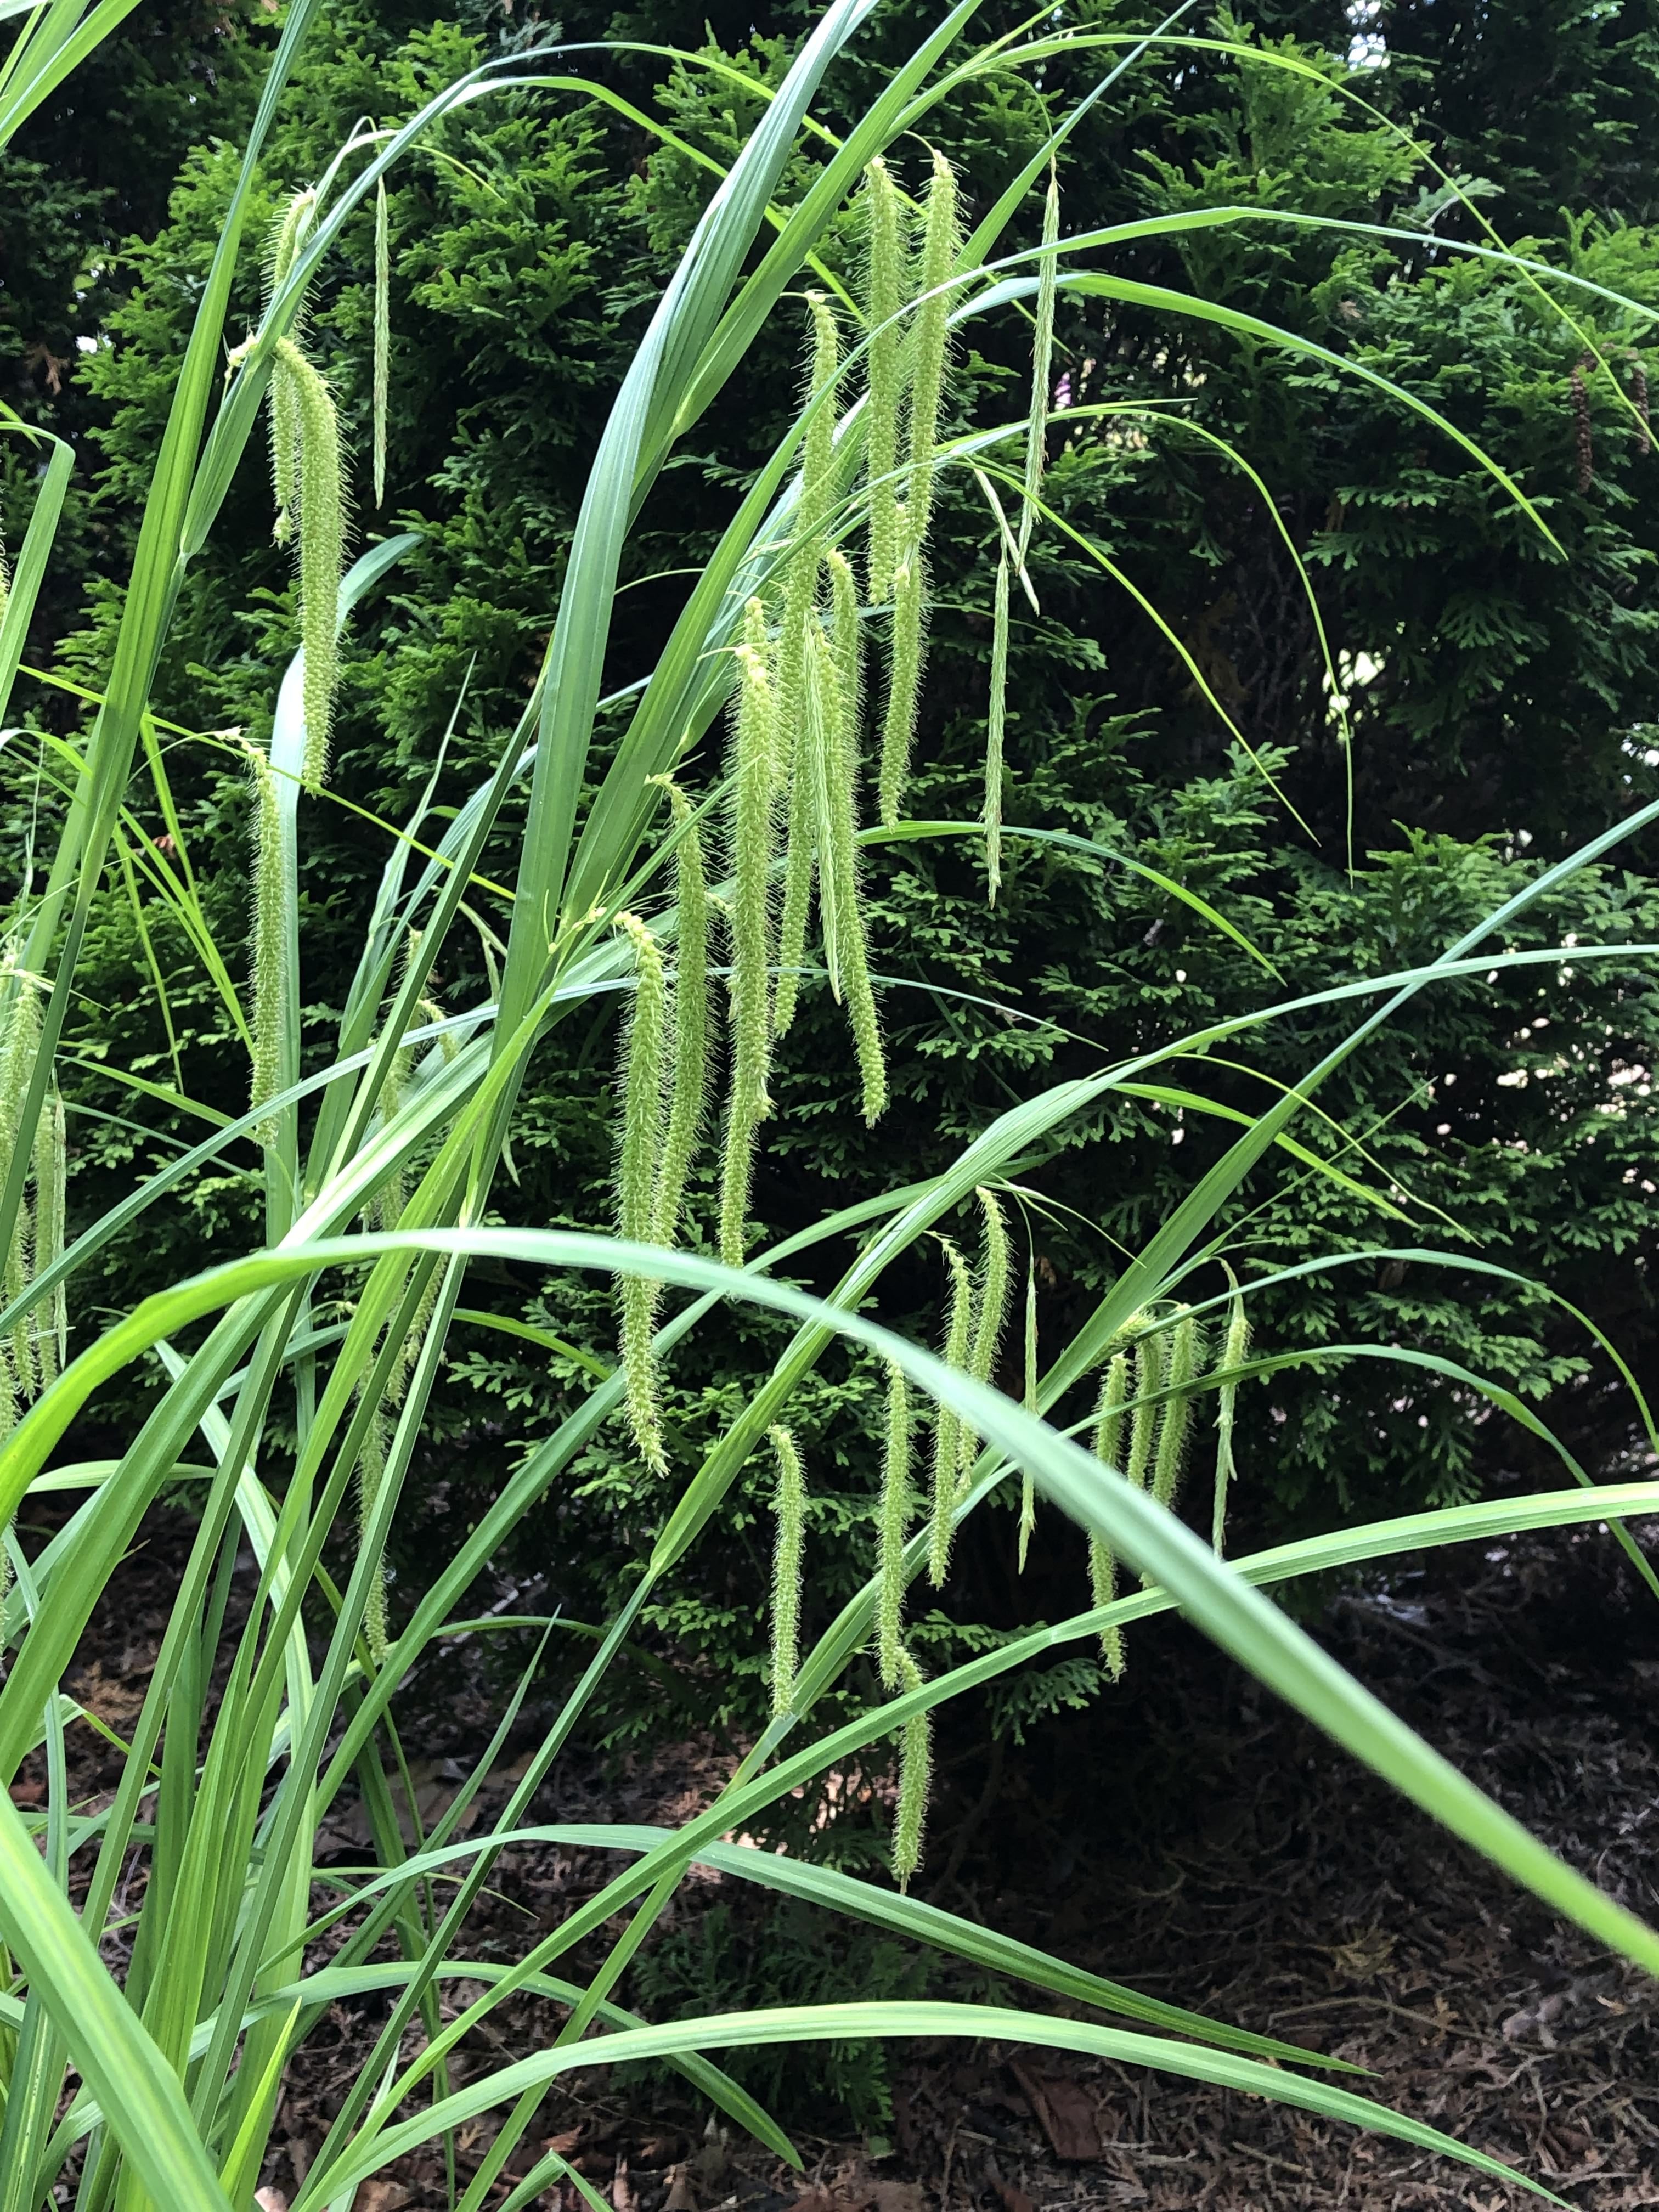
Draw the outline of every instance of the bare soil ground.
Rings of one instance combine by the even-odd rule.
[[[1261,1692],[1177,1621],[1135,1631],[1126,1684],[1090,1713],[1053,1723],[992,1777],[968,1735],[951,1758],[921,1894],[1155,1994],[1370,2067],[1369,2093],[1511,2162],[1571,2204],[1610,2212],[1659,2203],[1659,1990],[1568,1930]],[[1533,2200],[1412,2149],[1214,2088],[1053,2055],[957,2043],[895,2052],[891,2125],[857,2140],[800,2135],[804,2176],[720,2130],[671,2085],[622,2084],[594,2068],[550,2100],[490,2201],[551,2141],[623,2212],[1053,2212],[1123,2207],[1153,2212],[1421,2211],[1455,2205],[1482,2212]],[[1648,1917],[1659,1913],[1654,1845],[1659,1832],[1659,1613],[1603,1534],[1443,1554],[1387,1589],[1336,1595],[1318,1632],[1343,1662],[1566,1858]],[[101,1603],[67,1686],[117,1730],[135,1714],[161,1631],[178,1544],[163,1516]],[[674,1820],[708,1799],[730,1754],[702,1742],[623,1765],[568,1759],[535,1804],[538,1820]],[[334,2007],[289,2073],[263,2201],[278,2207],[295,2188],[386,2011],[380,1999]],[[507,1853],[474,1918],[469,1957],[514,1959],[601,1883],[616,1862],[547,1847]],[[428,1814],[489,1734],[489,1696],[475,1682],[448,1702],[416,1777]],[[461,2078],[547,2043],[556,2015],[513,2001],[458,2056]],[[446,2197],[437,2155],[421,2154],[359,2193],[358,2212],[437,2211]],[[94,1803],[114,1780],[113,1755],[77,1729],[74,1789]],[[718,1899],[739,1916],[766,1908],[706,1878],[677,1905],[678,1927]],[[463,2181],[488,2150],[489,2124],[459,2144]],[[362,1854],[349,1806],[334,1838],[343,1863]],[[13,1795],[38,1802],[43,1776],[27,1766]],[[548,2191],[548,2212],[579,2212],[576,2191]],[[963,1992],[947,1967],[928,1986],[939,1996]],[[447,2012],[474,1993],[448,1986]]]

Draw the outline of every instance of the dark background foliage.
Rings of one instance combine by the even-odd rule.
[[[1659,106],[1659,44],[1647,1],[1266,0],[1248,16],[1192,18],[1318,65],[1317,78],[1212,56],[1149,57],[1111,88],[1067,146],[1061,177],[1069,234],[1161,210],[1228,204],[1239,225],[1112,251],[1116,270],[1280,325],[1402,385],[1484,445],[1520,482],[1560,540],[1558,554],[1463,451],[1369,386],[1215,325],[1074,295],[1062,301],[1059,361],[1073,404],[1146,403],[1057,434],[1033,568],[1041,614],[1016,605],[1003,896],[988,908],[978,847],[966,840],[878,848],[870,856],[895,1103],[874,1133],[858,1113],[838,1016],[817,997],[788,1041],[756,1209],[769,1228],[803,1225],[933,1170],[1014,1098],[1218,1016],[1436,954],[1547,863],[1654,793],[1656,528],[1636,391],[1638,354],[1618,311],[1578,296],[1621,380],[1589,380],[1586,456],[1571,381],[1583,342],[1513,272],[1449,255],[1437,241],[1479,237],[1395,125],[1418,130],[1510,243],[1644,301],[1655,296],[1650,146]],[[419,543],[354,619],[336,787],[357,810],[404,820],[453,724],[441,788],[455,802],[492,763],[525,698],[555,610],[585,471],[632,345],[710,188],[708,172],[599,100],[514,92],[467,108],[394,180],[392,401],[388,504],[369,505],[371,239],[366,218],[324,271],[311,319],[358,453],[358,540],[408,527]],[[1656,1003],[1634,957],[1501,971],[1426,994],[1325,1091],[1304,1134],[1358,1189],[1283,1158],[1241,1193],[1231,1263],[1246,1274],[1357,1247],[1477,1254],[1547,1282],[1613,1330],[1646,1379],[1656,1346],[1650,1295]],[[0,164],[0,362],[19,410],[79,453],[52,588],[20,699],[35,724],[72,732],[105,665],[143,488],[275,17],[264,3],[146,8]],[[1450,1384],[1373,1361],[1314,1364],[1241,1401],[1238,1540],[1469,1493],[1539,1470],[1538,1447]],[[151,908],[141,939],[112,880],[73,1021],[74,1206],[106,1205],[204,1125],[108,1072],[124,1068],[220,1110],[240,1110],[246,1078],[234,1020],[183,932]],[[1264,1350],[1398,1343],[1448,1355],[1546,1405],[1548,1419],[1605,1468],[1628,1451],[1632,1412],[1581,1330],[1526,1292],[1418,1261],[1333,1266],[1259,1302]],[[1052,1348],[1228,1138],[1214,1112],[1121,1097],[1069,1126],[1028,1182],[1042,1342]],[[263,186],[269,206],[314,178],[360,117],[390,122],[502,42],[527,46],[556,33],[532,9],[349,3],[333,9],[296,70]],[[253,451],[188,579],[157,696],[181,733],[267,730],[278,677],[297,640],[287,558],[270,543],[268,484]],[[788,418],[799,380],[800,331],[776,316],[651,501],[631,544],[609,676],[618,686],[649,667],[686,583]],[[685,64],[623,50],[562,64],[727,161],[754,121],[809,12],[568,6],[562,36],[680,44]],[[585,1361],[458,1327],[398,1556],[411,1578],[587,1386]],[[985,725],[994,532],[971,479],[941,491],[933,655],[913,801],[918,816],[971,818]],[[610,1612],[661,1510],[618,1428],[605,1432],[495,1565],[503,1589],[582,1620]],[[510,1218],[581,1226],[604,1220],[611,1160],[609,1009],[556,1032],[526,1093],[500,1204]],[[742,1724],[758,1707],[760,1478],[651,1614],[648,1632],[707,1717]],[[878,1390],[860,1363],[833,1360],[794,1410],[813,1473],[809,1631],[868,1571]],[[307,1044],[325,1057],[354,945],[387,842],[366,814],[306,810]],[[986,80],[935,118],[981,211],[1113,51]],[[246,896],[246,805],[233,747],[162,732],[179,829],[220,941],[234,947]],[[258,1233],[251,1153],[110,1247],[82,1320]],[[942,1646],[1083,1595],[1080,1546],[1044,1528],[1023,1591],[994,1516],[969,1547],[931,1632]],[[1659,939],[1645,844],[1630,843],[1510,934],[1509,947]],[[780,1339],[769,1322],[732,1316],[677,1360],[670,1401],[678,1464],[688,1469]],[[1232,1111],[1257,1109],[1348,1026],[1349,1009],[1279,1020],[1169,1079]],[[588,1284],[481,1270],[467,1299],[554,1331],[584,1356],[609,1356],[609,1296]],[[1023,413],[1030,329],[1013,316],[975,325],[956,386],[957,427]],[[832,76],[822,107],[830,126],[854,112],[932,18],[908,0],[884,8]],[[1064,829],[1129,853],[1220,907],[1278,967],[1284,987],[1146,878],[1019,830]],[[0,796],[12,890],[52,801],[21,743],[8,745]],[[1093,1692],[1081,1660],[1003,1695],[1006,1731]],[[936,1256],[921,1249],[887,1286],[884,1311],[931,1331],[941,1290]],[[488,990],[487,933],[503,909],[480,906],[441,986],[455,1010]],[[1351,765],[1297,566],[1262,499],[1309,567],[1352,726]],[[1074,0],[1067,23],[1119,37],[1149,27],[1141,0]],[[1096,556],[1117,564],[1249,740],[1247,758],[1181,658]],[[11,543],[31,495],[26,455],[9,448],[0,495]],[[626,1686],[607,1715],[620,1735],[670,1710]],[[1274,220],[1289,210],[1406,234],[1361,239]],[[258,256],[246,256],[239,312],[257,310]],[[1018,11],[989,6],[976,34],[1012,28]],[[826,1281],[846,1255],[832,1244],[804,1272]]]

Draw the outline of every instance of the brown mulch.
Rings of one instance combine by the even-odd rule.
[[[945,1779],[921,1894],[1146,1991],[1371,2069],[1359,2089],[1516,2166],[1571,2203],[1608,2212],[1659,2203],[1659,1990],[1565,1926],[1327,1744],[1174,1620],[1135,1630],[1125,1685],[1088,1712],[1045,1724],[989,1778],[971,1733],[941,1746]],[[793,2177],[665,2087],[620,2084],[596,2069],[550,2096],[509,2175],[556,2142],[619,2212],[1060,2212],[1060,2208],[1146,2208],[1146,2212],[1301,2212],[1341,2204],[1362,2212],[1489,2211],[1534,2200],[1407,2147],[1235,2094],[1115,2064],[981,2045],[941,2044],[896,2054],[891,2131],[853,2142],[800,2135],[807,2171]],[[1336,1593],[1318,1632],[1334,1656],[1566,1858],[1646,1917],[1659,1918],[1651,1844],[1659,1813],[1659,1612],[1601,1534],[1445,1553],[1382,1589]],[[118,1730],[131,1721],[158,1641],[178,1543],[160,1519],[99,1608],[67,1686]],[[730,1748],[701,1741],[620,1760],[567,1757],[534,1805],[536,1820],[674,1820],[706,1801],[730,1763]],[[289,2072],[261,2201],[279,2207],[301,2180],[347,2077],[368,2053],[386,2005],[334,2006]],[[477,1960],[517,1958],[616,1869],[600,1855],[521,1847],[500,1860],[465,1947]],[[455,1686],[418,1744],[417,1798],[429,1820],[489,1735],[498,1686],[458,1662]],[[510,1999],[457,2054],[459,2080],[547,2043],[548,2008]],[[440,2163],[421,2154],[360,2193],[357,2212],[434,2211],[444,2201]],[[76,1793],[94,1801],[113,1782],[112,1759],[85,1729],[74,1730]],[[675,1900],[677,1926],[720,1897],[744,1914],[764,1901],[702,1876]],[[350,1805],[337,1808],[334,1838],[343,1865],[362,1855]],[[458,2144],[462,2183],[489,2149],[490,2121]],[[934,1973],[933,1994],[1018,1997],[965,1984],[951,1967]],[[31,1762],[13,1795],[38,1802],[41,1774]],[[449,1983],[442,2003],[450,2018],[475,1991]],[[568,2187],[544,2197],[550,2212],[579,2212]]]

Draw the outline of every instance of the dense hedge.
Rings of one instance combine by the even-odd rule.
[[[1474,228],[1376,108],[1340,94],[1347,10],[1279,3],[1258,33],[1319,63],[1325,82],[1199,56],[1142,61],[1098,102],[1061,165],[1066,230],[1206,204],[1259,210],[1262,220],[1113,257],[1115,266],[1276,322],[1421,393],[1516,475],[1566,549],[1556,556],[1462,451],[1353,378],[1207,325],[1068,298],[1059,331],[1070,399],[1166,402],[1157,417],[1079,420],[1055,459],[1049,496],[1080,542],[1044,529],[1013,635],[1006,889],[993,909],[973,842],[877,848],[870,868],[896,1104],[866,1134],[837,1028],[815,1004],[790,1037],[756,1204],[779,1231],[931,1170],[1015,1097],[1222,1014],[1419,962],[1551,860],[1653,793],[1656,526],[1638,421],[1591,379],[1588,458],[1570,381],[1583,347],[1522,279],[1437,246]],[[395,340],[388,507],[376,514],[357,470],[358,534],[421,533],[351,629],[336,780],[356,809],[404,820],[451,727],[440,796],[453,803],[497,757],[545,644],[586,464],[625,358],[711,185],[708,170],[600,100],[563,91],[498,96],[449,120],[392,191]],[[1659,1014],[1647,962],[1512,969],[1436,991],[1349,1066],[1303,1133],[1353,1179],[1346,1188],[1286,1158],[1240,1195],[1231,1258],[1244,1272],[1365,1243],[1475,1253],[1542,1278],[1598,1315],[1650,1372],[1651,1123],[1646,1105]],[[95,693],[143,483],[271,18],[258,6],[166,21],[107,51],[100,77],[143,87],[118,176],[82,105],[40,118],[0,173],[9,259],[0,327],[25,410],[77,439],[81,477],[34,662]],[[1649,300],[1656,286],[1640,139],[1655,108],[1654,41],[1561,8],[1464,9],[1384,8],[1389,65],[1352,78],[1364,102],[1448,120],[1442,153],[1509,236],[1531,230],[1539,257]],[[1241,1406],[1241,1520],[1276,1528],[1467,1493],[1535,1449],[1442,1379],[1334,1361],[1249,1393]],[[246,1085],[232,1020],[182,933],[158,917],[147,948],[112,879],[75,1034],[76,1200],[94,1211],[202,1123],[98,1072],[118,1066],[226,1111]],[[1310,1276],[1263,1303],[1267,1348],[1368,1340],[1430,1348],[1521,1389],[1603,1462],[1624,1448],[1630,1417],[1577,1330],[1528,1295],[1421,1262],[1380,1261]],[[411,1569],[573,1402],[611,1337],[605,1294],[501,1273],[471,1282],[467,1299],[552,1328],[570,1357],[460,1325],[403,1551]],[[1030,1177],[1041,1327],[1055,1336],[1225,1142],[1227,1122],[1197,1105],[1118,1097]],[[295,633],[295,599],[256,453],[184,591],[161,692],[182,732],[264,731]],[[781,315],[693,435],[636,534],[609,676],[619,688],[647,667],[696,563],[784,422],[799,374],[799,327]],[[345,4],[311,42],[272,143],[267,202],[314,178],[360,116],[392,122],[496,43],[544,35],[520,15]],[[970,818],[983,744],[994,536],[970,479],[942,491],[935,639],[914,812]],[[500,1205],[509,1218],[589,1225],[609,1211],[610,1014],[563,1029],[526,1091]],[[585,1620],[607,1612],[659,1507],[618,1429],[599,1437],[500,1571]],[[743,9],[696,61],[584,52],[568,61],[720,161],[747,131],[804,19],[785,9],[756,37]],[[872,1378],[855,1363],[828,1366],[802,1395],[796,1425],[817,1468],[811,1603],[826,1609],[866,1570],[874,1461]],[[760,1666],[741,1516],[652,1620],[707,1712],[750,1713]],[[308,808],[303,879],[308,1049],[322,1057],[386,838],[361,811]],[[941,141],[982,207],[1105,59],[991,81],[939,112]],[[246,802],[226,744],[161,733],[186,847],[221,939],[240,934]],[[106,1256],[108,1304],[258,1235],[255,1182],[213,1175]],[[1298,1078],[1349,1020],[1329,1011],[1291,1016],[1169,1079],[1225,1111]],[[319,285],[313,346],[368,455],[371,234],[366,220]],[[708,1334],[674,1368],[671,1422],[682,1464],[716,1431],[777,1332],[749,1317]],[[1659,940],[1659,900],[1631,845],[1509,942]],[[1027,337],[1013,318],[977,326],[957,388],[963,423],[1020,413]],[[1019,831],[1075,831],[1200,892],[1253,939],[1284,981],[1139,875]],[[1014,1613],[1007,1562],[980,1539],[938,1635],[989,1633]],[[880,12],[827,96],[830,127],[929,15],[904,3]],[[703,11],[562,9],[564,37],[702,42]],[[1259,486],[1310,568],[1352,721],[1352,788],[1312,615]],[[1019,1610],[1070,1608],[1083,1588],[1077,1545],[1048,1531]],[[1518,125],[1547,48],[1595,128]],[[27,748],[8,747],[6,847],[15,871],[42,804]],[[500,902],[479,901],[474,956],[441,977],[452,1008],[484,994]],[[937,1262],[918,1249],[886,1310],[916,1330],[935,1327]],[[1093,1686],[1076,1661],[1009,1693],[1008,1721]],[[1234,744],[1169,640],[1095,556],[1120,566],[1250,740]],[[1085,0],[1067,19],[1120,33],[1157,20],[1138,0]],[[1285,210],[1395,226],[1387,240],[1273,222]],[[1636,390],[1632,331],[1577,307]],[[24,699],[37,720],[74,727],[78,698],[42,685]],[[15,536],[29,483],[9,454],[3,504]],[[150,834],[170,834],[148,789],[133,804]]]

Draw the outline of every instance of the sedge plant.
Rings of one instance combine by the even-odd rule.
[[[945,471],[975,471],[1017,512],[999,605],[1037,534],[1054,314],[1068,290],[1111,301],[1146,292],[1113,270],[1111,233],[1067,241],[1059,181],[1075,115],[1061,119],[969,236],[948,159],[932,148],[939,108],[965,86],[1036,71],[1060,44],[1103,72],[1178,63],[1184,35],[1025,30],[976,50],[970,0],[953,9],[884,79],[854,129],[814,136],[811,102],[876,0],[830,0],[722,179],[639,341],[591,468],[539,677],[485,781],[401,833],[364,916],[361,957],[325,1048],[301,1056],[297,842],[326,792],[328,738],[352,609],[408,542],[372,543],[343,576],[348,464],[303,304],[354,222],[373,224],[381,297],[396,260],[385,184],[448,113],[498,93],[570,96],[553,52],[522,44],[436,94],[398,126],[358,135],[289,202],[269,257],[260,326],[230,346],[233,280],[258,256],[249,232],[270,126],[304,43],[330,35],[318,0],[291,0],[179,367],[107,677],[55,823],[47,866],[19,896],[0,966],[0,1521],[15,1570],[1,1617],[0,1783],[38,1747],[54,1779],[28,1810],[0,1789],[0,2212],[249,2212],[261,2183],[286,2068],[333,2007],[374,1991],[385,2018],[300,2186],[293,2212],[349,2203],[362,2182],[476,2123],[496,2122],[492,2148],[456,2202],[480,2204],[562,2076],[641,2058],[670,2063],[707,2104],[785,2158],[797,2154],[720,2055],[750,2045],[908,2035],[1001,2039],[1108,2057],[1262,2095],[1540,2188],[1352,2084],[1318,2054],[1150,1996],[925,1903],[933,1716],[947,1702],[1071,1644],[1121,1671],[1126,1629],[1175,1607],[1352,1754],[1606,1948],[1659,1972],[1659,1934],[1554,1856],[1346,1674],[1260,1586],[1504,1531],[1626,1522],[1659,1509],[1659,1484],[1591,1486],[1534,1410],[1438,1354],[1358,1343],[1320,1354],[1431,1362],[1554,1452],[1559,1486],[1344,1531],[1227,1563],[1220,1529],[1235,1426],[1290,1354],[1252,1353],[1249,1298],[1289,1270],[1205,1296],[1230,1198],[1276,1154],[1306,1165],[1292,1125],[1365,1038],[1418,994],[1491,966],[1511,919],[1645,824],[1640,811],[1533,879],[1434,962],[1332,987],[1318,1003],[1352,1000],[1353,1028],[1239,1131],[1069,1334],[1042,1334],[1029,1273],[1011,1376],[1007,1310],[1016,1268],[1006,1205],[1113,1096],[1158,1085],[1164,1064],[1296,1015],[1265,997],[1255,1012],[1091,1069],[1011,1104],[940,1171],[757,1248],[750,1212],[756,1151],[776,1109],[772,1057],[805,993],[840,999],[867,1117],[881,1111],[889,1076],[866,879],[895,835],[988,840],[994,882],[1018,864],[994,753],[979,819],[918,823],[904,815],[937,550],[929,543]],[[266,435],[301,589],[292,665],[268,746],[248,756],[252,946],[203,950],[247,979],[248,1106],[102,1215],[66,1225],[59,1043],[90,921],[108,872],[180,580],[212,531],[247,450]],[[641,1562],[502,1804],[464,1830],[494,1750],[430,1832],[399,1833],[387,1778],[402,1758],[393,1702],[412,1670],[452,1632],[466,1589],[607,1422],[652,1472],[659,1504]],[[693,1546],[720,1542],[749,1486],[774,1505],[770,1594],[757,1609],[757,1651],[770,1649],[773,1712],[708,1803],[675,1828],[530,1826],[536,1793],[590,1714],[608,1672]],[[617,1285],[619,1359],[505,1480],[428,1586],[387,1589],[387,1543],[404,1500],[471,1266],[582,1271]],[[811,1899],[970,1963],[1033,1994],[1026,2006],[860,2001],[650,2022],[627,2008],[624,1978],[695,1865]],[[622,558],[642,501],[769,317],[805,332],[800,409],[700,568],[601,751],[602,672]],[[82,1723],[60,1686],[147,1508],[168,1487],[193,1484],[193,1534],[118,1784],[107,1803],[76,1808],[64,1796],[64,1732]],[[966,1662],[930,1671],[906,1628],[910,1589],[949,1583],[955,1534],[1021,1491],[1025,1537],[1038,1499],[1078,1523],[1090,1603]],[[622,1008],[615,1220],[588,1230],[507,1220],[514,1186],[503,1172],[531,1055],[575,1050],[586,1024]],[[804,1599],[807,1469],[790,1423],[791,1400],[833,1346],[886,1380],[866,1584],[814,1638]],[[95,1315],[76,1295],[109,1240],[191,1176],[234,1161],[261,1180],[264,1240],[130,1310]],[[839,1765],[896,1745],[892,1880],[855,1876],[731,1839]],[[530,1834],[606,1850],[617,1869],[514,1960],[471,1955],[468,1921],[506,1850]],[[725,1302],[764,1310],[791,1325],[712,1443],[691,1452],[664,1411],[676,1351]],[[1015,421],[957,435],[950,367],[977,318],[1034,308],[1032,404]],[[13,12],[0,144],[123,9],[50,0]],[[8,693],[74,458],[48,454],[0,629]],[[488,1004],[447,1009],[435,965],[470,909],[511,880]],[[98,1389],[142,1358],[165,1386],[112,1462],[74,1459],[76,1426]],[[1414,435],[1461,444],[1522,527],[1549,532],[1521,488],[1425,401],[1358,368]],[[355,1778],[377,1863],[326,1893],[313,1863],[331,1809]],[[884,1327],[879,1294],[908,1255],[939,1269],[939,1350]],[[1218,1410],[1214,1543],[1186,1525],[1179,1490],[1209,1415]],[[64,1528],[31,1557],[14,1529],[41,1483],[76,1498]],[[843,210],[862,240],[851,290],[832,299],[814,278]],[[557,2181],[586,2186],[550,2144],[499,2199],[511,2212]],[[873,1641],[876,1688],[823,1726],[818,1710]],[[547,2026],[519,2055],[500,2049],[501,2008],[533,2002]],[[717,1249],[702,1249],[684,1200],[700,1177],[712,1184]],[[448,2067],[460,2039],[484,2027],[497,2053],[458,2083]],[[227,1613],[227,1577],[245,1550],[258,1571],[245,1618]],[[1348,367],[1304,336],[1251,325],[1261,345]],[[376,417],[392,369],[383,306],[376,313]],[[118,1973],[100,1944],[137,1894]],[[1275,50],[1237,49],[1241,66],[1306,69]],[[1206,211],[1218,227],[1282,219],[1261,209]],[[1168,295],[1170,312],[1209,318],[1198,296]]]

